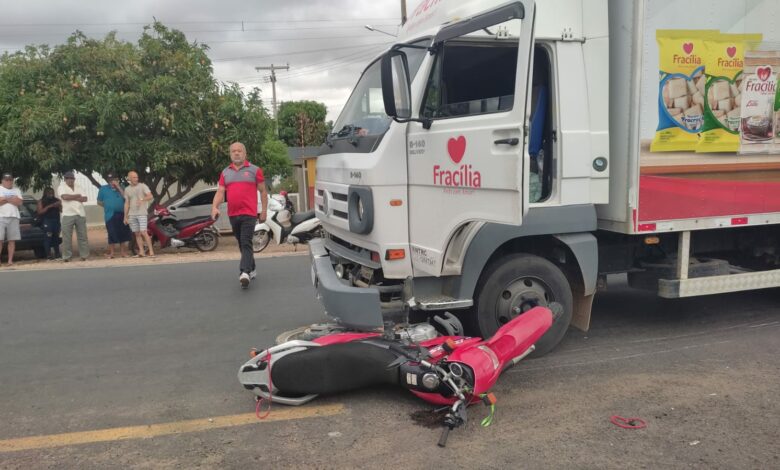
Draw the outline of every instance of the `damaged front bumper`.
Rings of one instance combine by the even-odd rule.
[[[379,289],[375,287],[355,287],[337,275],[330,255],[325,246],[325,239],[314,239],[309,244],[312,274],[312,280],[327,314],[339,324],[348,328],[364,331],[380,331],[383,327],[383,315]]]

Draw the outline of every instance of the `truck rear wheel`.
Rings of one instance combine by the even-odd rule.
[[[478,285],[475,300],[476,323],[482,338],[488,338],[494,334],[499,327],[536,306],[547,306],[554,301],[563,305],[564,312],[555,321],[550,329],[536,344],[536,349],[531,357],[539,357],[552,350],[562,339],[571,323],[573,308],[573,298],[569,283],[563,272],[551,262],[538,256],[526,254],[514,254],[498,259],[490,264],[483,274]]]

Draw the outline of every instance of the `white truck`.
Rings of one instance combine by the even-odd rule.
[[[609,274],[628,273],[630,285],[673,298],[780,286],[780,156],[768,151],[751,155],[682,151],[650,152],[650,144],[659,123],[659,103],[669,97],[659,90],[659,51],[655,32],[670,29],[731,33],[761,33],[764,49],[780,39],[780,3],[775,0],[517,0],[422,0],[413,6],[395,44],[365,68],[317,161],[315,208],[327,235],[311,244],[312,279],[327,312],[341,328],[381,331],[391,321],[422,321],[448,310],[458,316],[471,334],[489,336],[503,323],[537,305],[561,304],[563,312],[537,347],[536,355],[548,352],[560,341],[570,325],[587,331],[593,298]],[[682,39],[683,60],[698,61],[690,44]]]

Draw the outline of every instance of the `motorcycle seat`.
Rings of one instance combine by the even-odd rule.
[[[295,225],[299,224],[307,220],[311,219],[315,217],[314,211],[306,211],[308,212],[297,213],[293,214],[291,218],[291,224]]]
[[[395,385],[399,383],[399,366],[388,368],[398,357],[390,350],[363,342],[356,341],[324,347],[316,347],[282,357],[273,364],[273,386],[287,395],[330,394],[348,391],[370,386],[385,384]]]
[[[202,223],[211,219],[211,216],[200,216],[192,218],[188,219],[178,220],[175,223],[175,227],[180,230],[181,229],[188,226],[197,224]]]

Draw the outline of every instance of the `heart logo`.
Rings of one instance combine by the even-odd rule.
[[[689,55],[692,53],[694,45],[692,44],[694,43],[684,43],[682,46],[683,49],[685,53]]]
[[[758,77],[761,81],[765,81],[770,77],[771,73],[771,67],[767,66],[768,67],[760,67],[756,69],[756,73]]]
[[[465,153],[466,145],[466,140],[464,136],[460,136],[456,138],[451,138],[448,140],[447,147],[449,155],[452,161],[456,164],[460,163]]]
[[[733,58],[735,56],[736,52],[736,48],[735,46],[731,46],[726,49],[727,55],[731,58]]]

